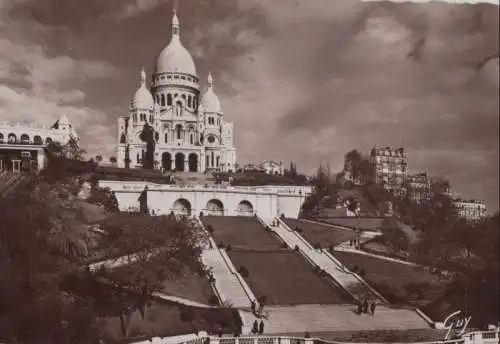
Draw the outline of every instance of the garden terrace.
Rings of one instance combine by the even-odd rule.
[[[206,304],[212,304],[215,296],[211,287],[208,279],[204,274],[192,273],[187,271],[180,277],[175,276],[171,279],[165,280],[163,284],[163,288],[160,292],[165,294],[184,298]]]
[[[232,334],[241,322],[237,311],[225,308],[207,309],[184,307],[180,307],[160,302],[154,302],[147,312],[145,319],[142,318],[140,312],[137,310],[133,312],[130,318],[129,338],[125,341],[120,328],[120,321],[119,317],[113,316],[108,316],[104,318],[103,330],[107,336],[116,341],[121,339],[128,344],[133,337],[135,341],[142,340],[146,340],[152,337],[160,337],[187,334],[199,331],[205,331],[215,335],[221,328],[225,334]]]
[[[430,303],[437,299],[441,294],[445,286],[450,282],[449,278],[434,274],[424,268],[382,259],[367,255],[348,252],[333,251],[333,255],[349,269],[355,272],[364,270],[364,279],[387,299],[391,304],[399,304],[417,307],[421,307]]]
[[[232,216],[201,216],[201,220],[218,245],[222,243],[225,247],[230,244],[232,248],[268,250],[279,249],[282,244],[275,234],[266,230],[256,217]]]
[[[254,251],[232,250],[228,253],[235,266],[246,280],[257,298],[264,296],[268,299],[266,303],[272,305],[320,304],[338,304],[349,303],[350,299],[344,291],[329,284],[326,276],[320,277],[298,252],[289,250],[273,251]],[[243,266],[248,272],[248,277],[245,278],[245,274],[240,271]]]
[[[340,244],[356,237],[356,233],[354,231],[346,229],[336,229],[331,226],[319,223],[315,223],[296,219],[287,218],[283,221],[293,230],[298,230],[299,234],[303,236],[307,241],[313,245],[319,244],[323,247],[336,246]]]

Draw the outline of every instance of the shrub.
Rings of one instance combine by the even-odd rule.
[[[228,244],[226,248],[226,249],[229,253],[232,249],[232,248],[231,244]]]
[[[362,269],[358,272],[358,274],[360,277],[364,277],[365,275],[365,271],[366,270]]]
[[[305,332],[304,337],[306,338],[310,338],[310,333],[309,332]]]
[[[224,241],[222,241],[217,245],[219,249],[220,248],[224,248],[225,246],[225,245]]]
[[[248,278],[249,276],[249,272],[245,266],[240,266],[238,270],[238,273],[244,278]]]
[[[258,302],[261,304],[266,304],[268,299],[266,295],[263,295],[258,298]]]
[[[214,231],[213,227],[211,226],[213,225],[209,225],[207,226],[207,230],[209,233],[213,233]]]
[[[294,248],[294,250],[298,252],[299,250],[299,249],[298,245],[295,245]]]
[[[313,247],[315,248],[313,249],[320,250],[322,247],[320,243],[315,243]]]
[[[313,271],[317,274],[319,275],[321,271],[321,268],[320,267],[316,265],[315,267],[314,265]]]
[[[357,273],[359,271],[359,267],[357,265],[353,265],[349,270],[354,273]]]
[[[285,249],[289,247],[288,246],[284,241],[281,245],[281,248]]]
[[[219,301],[216,295],[212,295],[209,300],[209,304],[215,306],[219,304]]]

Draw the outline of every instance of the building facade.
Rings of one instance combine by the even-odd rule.
[[[407,180],[407,196],[413,201],[419,204],[430,199],[432,195],[431,188],[431,180],[426,172],[419,173],[408,175]]]
[[[14,172],[21,172],[38,171],[46,167],[47,162],[44,149],[46,145],[52,142],[58,142],[65,146],[71,139],[79,141],[78,135],[66,115],[61,115],[53,125],[49,127],[30,124],[10,123],[0,123],[0,170],[4,170]]]
[[[175,11],[172,22],[172,34],[171,41],[158,56],[149,90],[146,85],[146,73],[141,71],[139,88],[132,99],[128,114],[119,118],[117,128],[117,163],[118,167],[142,167],[147,147],[142,135],[145,126],[150,126],[154,132],[154,168],[166,171],[188,171],[193,172],[220,171],[235,171],[236,151],[234,144],[234,124],[225,120],[220,101],[214,90],[213,76],[208,72],[206,91],[201,94],[198,74],[192,56],[182,44],[180,38],[180,25]]]
[[[459,216],[464,219],[468,222],[476,222],[486,217],[487,211],[486,205],[483,201],[471,200],[463,200],[458,198],[453,200],[453,205],[457,211]]]
[[[407,157],[403,148],[393,149],[389,147],[381,148],[374,147],[371,152],[370,159],[375,175],[375,182],[383,186],[385,190],[392,192],[395,196],[404,196],[406,193],[407,165]]]
[[[279,175],[281,176],[284,175],[284,170],[283,163],[270,160],[267,160],[262,162],[258,165],[266,174]]]

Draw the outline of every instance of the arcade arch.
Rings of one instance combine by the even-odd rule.
[[[237,212],[239,216],[253,216],[254,212],[253,206],[252,205],[249,201],[245,200],[242,201],[238,203]]]
[[[180,198],[175,201],[173,205],[172,210],[176,215],[180,215],[189,216],[191,215],[191,211],[192,209],[191,204],[188,200],[184,198]]]
[[[183,172],[184,170],[184,165],[185,157],[183,153],[177,153],[175,156],[175,170],[178,171]]]
[[[224,208],[223,204],[220,200],[216,199],[212,199],[207,202],[206,208],[207,212],[207,215],[218,216],[223,216],[224,214]]]
[[[189,172],[197,172],[198,170],[198,155],[195,153],[191,153],[188,158]]]

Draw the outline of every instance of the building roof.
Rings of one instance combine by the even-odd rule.
[[[146,74],[143,67],[140,76],[140,87],[135,93],[132,99],[131,103],[131,107],[135,109],[152,109],[154,106],[154,101],[152,96],[150,92],[146,87]]]
[[[201,104],[204,112],[217,113],[222,113],[222,108],[221,103],[217,95],[215,94],[213,86],[213,77],[210,71],[207,78],[208,83],[208,87],[202,98]]]
[[[170,43],[162,50],[157,59],[155,70],[155,73],[179,73],[188,74],[193,76],[197,76],[196,67],[193,59],[191,55],[183,45],[180,40],[180,28],[179,21],[174,10],[172,21],[172,35]]]

